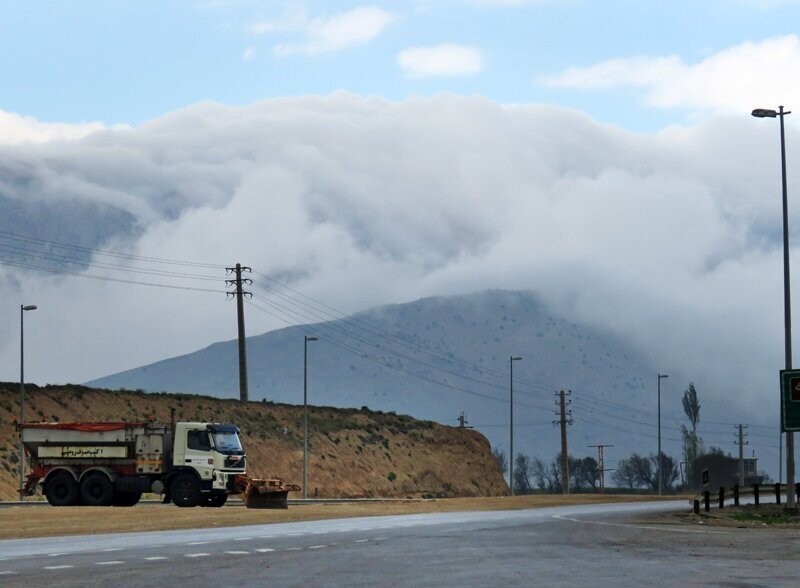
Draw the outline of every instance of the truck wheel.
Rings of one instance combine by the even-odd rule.
[[[131,507],[138,503],[141,497],[142,493],[137,491],[122,491],[116,490],[112,502],[112,506]]]
[[[210,507],[221,507],[227,502],[228,495],[224,493],[220,493],[218,494],[213,494],[204,497],[202,503],[201,501],[201,506]]]
[[[47,481],[45,489],[45,494],[48,501],[52,506],[73,506],[77,504],[79,499],[79,487],[73,476],[66,472],[62,471],[54,473]]]
[[[112,502],[114,494],[113,486],[111,480],[104,474],[100,472],[91,472],[85,476],[81,482],[80,489],[80,495],[84,505],[91,506],[109,506]]]
[[[170,492],[173,502],[180,507],[195,507],[200,503],[201,497],[201,491],[199,482],[195,476],[189,473],[185,473],[177,476],[173,481],[170,488]]]

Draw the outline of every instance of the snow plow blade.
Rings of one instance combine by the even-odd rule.
[[[243,476],[237,479],[237,485],[242,497],[244,503],[247,508],[268,509],[285,509],[289,507],[287,502],[288,492],[301,490],[300,486],[292,484],[283,484],[282,480],[276,479],[255,479]]]

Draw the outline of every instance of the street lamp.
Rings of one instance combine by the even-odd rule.
[[[658,470],[657,474],[658,478],[658,495],[661,496],[663,483],[662,472],[662,460],[661,437],[661,380],[670,377],[665,374],[658,374]]]
[[[38,309],[36,305],[20,305],[20,425],[24,424],[24,312]],[[22,440],[22,431],[20,428],[20,448],[19,467],[20,487],[19,492],[20,500],[24,499],[24,446]]]
[[[513,445],[513,362],[521,360],[523,358],[519,356],[510,356],[510,445],[509,468],[509,481],[510,495],[514,496],[514,468]]]
[[[780,135],[782,182],[783,247],[784,301],[785,336],[785,370],[792,370],[791,323],[790,276],[788,209],[784,125],[784,116],[790,114],[792,111],[784,111],[784,106],[779,106],[779,110],[765,109],[756,109],[751,112],[752,116],[759,118],[780,118]],[[794,509],[796,505],[794,489],[795,478],[794,463],[794,437],[792,431],[786,431],[787,509]]]
[[[305,336],[304,339],[304,449],[303,472],[303,498],[307,499],[307,490],[308,480],[307,476],[308,472],[308,415],[307,392],[307,357],[308,341],[317,341],[319,337],[313,336]]]

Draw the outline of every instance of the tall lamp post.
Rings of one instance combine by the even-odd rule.
[[[658,485],[658,495],[661,496],[663,487],[662,466],[661,429],[661,380],[669,377],[668,375],[659,373],[658,376],[658,469],[657,473]]]
[[[305,336],[304,339],[304,422],[304,448],[303,471],[303,498],[307,499],[308,471],[308,415],[307,392],[307,357],[308,341],[317,341],[319,337],[313,336]]]
[[[20,426],[24,421],[24,312],[38,309],[36,305],[20,305]],[[24,497],[24,446],[22,440],[22,432],[20,429],[20,442],[19,473],[20,482],[19,495],[21,501]]]
[[[510,444],[509,467],[509,483],[510,495],[514,496],[514,474],[513,439],[513,362],[521,360],[523,358],[519,356],[510,356]]]
[[[787,186],[784,128],[784,117],[792,112],[784,110],[784,106],[779,106],[778,111],[770,109],[756,109],[752,111],[752,116],[759,118],[780,118],[780,136],[782,183],[783,246],[784,301],[785,337],[785,370],[792,370],[791,327],[790,272],[790,265]],[[786,431],[786,454],[787,494],[786,503],[788,509],[794,509],[796,505],[795,494],[793,490],[795,481],[794,458],[794,437],[792,431]]]

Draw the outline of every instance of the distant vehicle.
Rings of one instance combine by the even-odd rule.
[[[295,485],[285,485],[279,480],[251,479],[246,473],[246,456],[240,441],[238,426],[231,424],[196,422],[180,422],[169,425],[146,422],[88,422],[52,423],[24,423],[19,426],[25,453],[29,460],[30,471],[23,489],[23,495],[33,495],[38,487],[52,506],[134,506],[145,492],[163,494],[165,502],[171,502],[181,507],[222,507],[230,494],[241,494],[247,506],[253,508],[286,508],[288,492],[301,489]]]

